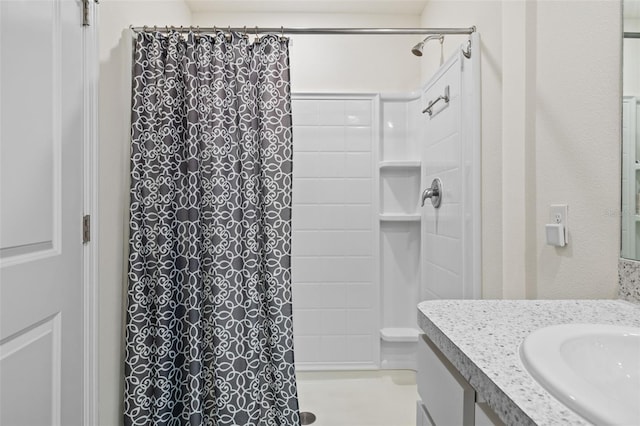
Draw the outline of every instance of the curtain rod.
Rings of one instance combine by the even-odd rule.
[[[640,38],[640,32],[624,32],[623,35],[624,38]]]
[[[338,35],[410,35],[414,34],[429,35],[457,35],[455,34],[468,35],[473,33],[477,30],[475,26],[467,28],[299,28],[281,27],[277,28],[249,27],[196,27],[192,26],[188,27],[162,26],[130,26],[130,29],[135,32],[145,32],[154,31],[163,32],[175,31],[183,33],[192,31],[197,32],[210,33],[216,31],[236,32],[245,33],[250,35],[271,33],[288,34],[299,34]]]

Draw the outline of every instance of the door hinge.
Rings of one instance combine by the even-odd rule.
[[[83,243],[88,243],[91,239],[91,216],[89,215],[85,215],[84,217],[83,215],[82,231],[83,239]]]
[[[100,2],[97,0],[82,0],[82,10],[83,14],[82,25],[85,26],[89,26],[90,24],[90,18],[89,20],[90,12],[90,3],[94,1],[97,5]]]

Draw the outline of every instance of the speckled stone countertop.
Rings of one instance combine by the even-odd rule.
[[[439,300],[422,302],[418,306],[418,321],[421,328],[502,420],[509,425],[584,425],[589,423],[557,400],[532,378],[525,369],[519,357],[519,345],[527,335],[539,328],[557,324],[582,323],[625,325],[640,327],[640,305],[620,300]]]
[[[640,303],[640,262],[633,260],[619,258],[619,291],[618,298],[626,300],[635,303]]]

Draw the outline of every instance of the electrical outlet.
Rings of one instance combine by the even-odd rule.
[[[568,205],[550,205],[550,219],[551,223],[560,224],[567,226],[567,221]]]
[[[565,241],[568,241],[568,205],[564,204],[557,205],[550,205],[550,222],[553,224],[563,225],[564,231]]]

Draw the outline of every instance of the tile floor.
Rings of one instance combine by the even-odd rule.
[[[311,411],[318,417],[312,426],[416,426],[416,402],[418,398],[414,371],[406,370],[381,370],[379,371],[333,372],[298,372],[297,377],[300,411]]]

